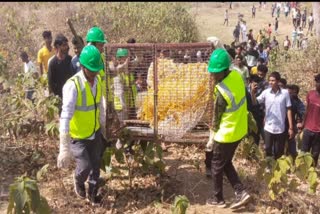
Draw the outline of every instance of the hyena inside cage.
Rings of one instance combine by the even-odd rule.
[[[162,140],[174,142],[183,141],[185,142],[206,141],[208,136],[208,125],[210,121],[212,111],[210,99],[213,99],[212,94],[212,87],[213,83],[207,70],[207,64],[213,49],[212,43],[189,43],[167,44],[155,44],[137,43],[135,44],[107,44],[105,52],[106,58],[107,75],[110,79],[110,89],[112,93],[115,112],[120,122],[120,126],[124,126],[134,131],[136,139],[156,139],[160,136]]]

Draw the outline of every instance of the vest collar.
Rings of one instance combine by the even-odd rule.
[[[87,83],[91,86],[91,85],[86,78],[82,69],[81,69],[79,73],[78,71],[79,75],[79,76],[84,83],[88,82]],[[92,87],[97,84],[97,75],[94,79],[94,83]]]

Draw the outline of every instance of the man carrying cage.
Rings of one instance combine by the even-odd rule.
[[[251,197],[246,191],[244,186],[241,182],[235,169],[232,163],[232,160],[237,147],[243,137],[247,134],[248,128],[248,116],[245,86],[241,76],[238,72],[229,70],[231,60],[226,50],[218,48],[211,55],[208,67],[208,72],[210,72],[215,80],[216,84],[214,91],[214,113],[212,125],[210,128],[210,138],[207,147],[207,151],[211,150],[212,159],[211,160],[211,170],[213,182],[213,197],[207,200],[207,204],[220,207],[225,207],[226,205],[223,196],[223,174],[224,172],[235,191],[235,200],[230,209],[236,209],[248,203]]]

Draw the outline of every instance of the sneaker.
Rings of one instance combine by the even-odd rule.
[[[79,184],[77,183],[75,177],[75,173],[73,176],[74,186],[74,190],[77,196],[81,198],[81,199],[85,199],[86,197],[85,184],[83,183],[84,184]]]
[[[226,204],[224,200],[222,199],[223,200],[219,200],[215,197],[211,198],[210,198],[206,200],[206,204],[208,205],[215,206],[221,208],[225,208],[226,206]]]
[[[96,206],[100,204],[102,200],[102,199],[101,195],[94,195],[96,196],[90,195],[92,196],[88,196],[88,200],[91,204],[92,206]]]
[[[97,194],[99,189],[100,188],[96,185],[93,185],[89,183],[88,193],[88,197],[89,203],[90,201],[93,206],[100,204],[102,200],[102,197],[101,196]]]
[[[211,178],[212,177],[211,170],[210,168],[206,168],[206,177]]]
[[[246,191],[243,191],[239,193],[235,193],[235,200],[233,204],[232,204],[230,208],[232,209],[236,209],[246,204],[250,201],[251,197]]]

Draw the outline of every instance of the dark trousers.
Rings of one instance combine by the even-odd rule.
[[[35,91],[33,88],[28,88],[25,92],[25,98],[26,98],[32,101],[33,102],[34,102],[34,98],[32,98],[33,95]]]
[[[313,132],[307,129],[304,129],[303,133],[302,146],[302,151],[305,152],[311,152],[311,154],[314,160],[314,166],[317,166],[319,156],[320,148],[320,132]]]
[[[286,129],[285,134],[287,144],[286,155],[291,155],[294,161],[297,155],[297,144],[294,136],[292,139],[289,139],[288,133],[288,129],[287,131]]]
[[[238,193],[244,190],[244,187],[240,180],[236,171],[233,165],[232,160],[236,149],[240,141],[232,143],[223,143],[215,142],[213,146],[211,169],[212,176],[213,182],[213,194],[218,200],[223,200],[223,172],[226,175],[234,190]]]
[[[91,186],[95,187],[97,183],[98,179],[100,175],[100,171],[101,149],[102,145],[101,140],[101,133],[99,129],[95,134],[95,138],[92,140],[72,140],[70,148],[73,155],[76,161],[75,178],[77,183],[81,185],[89,178],[88,182]]]
[[[112,143],[112,141],[110,141],[106,140],[102,134],[101,135],[101,158],[103,157],[104,151],[105,151],[107,147],[111,147]]]
[[[257,133],[251,133],[254,139],[254,143],[258,146],[260,141],[260,136],[261,136],[263,140],[264,136],[264,123],[263,119],[264,120],[263,116],[257,115],[253,115],[257,125],[258,131]]]
[[[206,150],[205,155],[205,162],[204,160],[206,168],[211,169],[211,163],[213,155],[212,150],[211,152],[207,152]]]
[[[274,156],[275,159],[277,159],[281,157],[284,153],[285,142],[286,138],[286,133],[284,132],[280,134],[273,134],[265,130],[264,133],[265,149],[266,155],[267,157]]]
[[[297,147],[296,143],[297,145],[295,138],[293,137],[294,138],[290,139],[287,140],[288,144],[287,151],[287,155],[291,155],[293,158],[294,160],[297,155],[297,148],[295,147]]]

